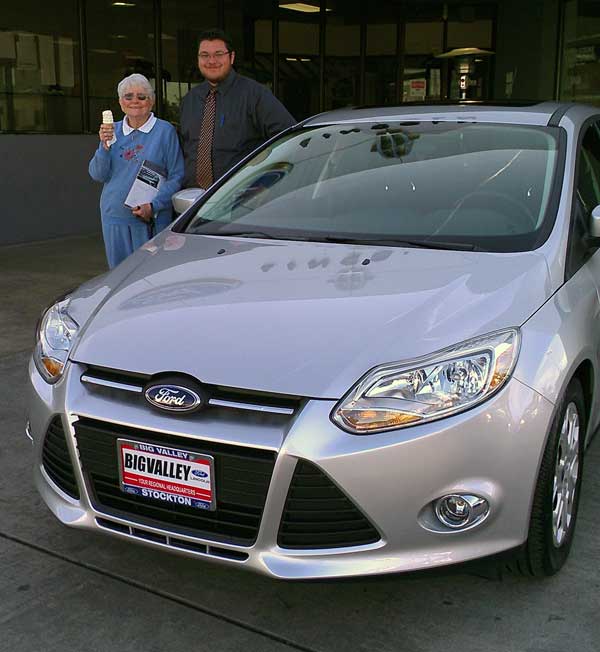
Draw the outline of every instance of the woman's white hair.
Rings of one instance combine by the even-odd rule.
[[[135,73],[126,77],[120,81],[117,87],[118,97],[121,98],[133,87],[142,87],[153,100],[155,96],[154,91],[148,79],[143,74]]]

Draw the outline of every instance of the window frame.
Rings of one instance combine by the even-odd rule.
[[[584,150],[583,143],[590,129],[595,128],[597,133],[599,149],[597,160],[600,161],[600,115],[594,115],[587,119],[582,126],[579,133],[576,148],[576,162],[574,170],[574,178],[570,217],[565,270],[565,282],[574,276],[577,272],[591,257],[597,250],[599,246],[589,246],[582,242],[583,238],[589,234],[589,224],[585,220],[585,213],[587,209],[585,202],[580,192],[580,176]],[[600,192],[600,176],[597,180]]]
[[[489,242],[484,238],[473,236],[473,248],[496,253],[512,253],[524,251],[534,251],[542,246],[547,240],[555,225],[563,186],[566,160],[566,152],[567,138],[565,130],[553,125],[524,125],[520,123],[503,122],[501,123],[480,123],[487,125],[495,124],[508,127],[512,126],[552,130],[556,139],[557,149],[557,154],[552,183],[543,219],[535,237],[526,248],[488,248]],[[202,204],[206,201],[243,166],[262,151],[285,135],[301,133],[305,127],[333,127],[351,124],[346,122],[319,123],[315,125],[307,124],[313,120],[309,118],[301,123],[291,127],[272,138],[246,157],[231,169],[222,177],[185,212],[185,218],[177,221],[176,232],[185,232]],[[505,238],[507,243],[514,240],[516,236],[496,236],[496,241]],[[373,117],[370,121],[374,124],[378,122],[377,117]],[[400,125],[403,120],[393,120]],[[436,241],[431,239],[432,246]]]

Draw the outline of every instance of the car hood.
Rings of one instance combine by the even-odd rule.
[[[415,358],[494,330],[521,325],[553,293],[544,256],[535,252],[505,254],[213,237],[167,233],[150,242],[112,272],[84,286],[73,295],[68,312],[83,327],[70,358],[89,364],[146,374],[173,372],[189,374],[205,383],[270,392],[322,398],[341,398],[364,373],[378,364]]]

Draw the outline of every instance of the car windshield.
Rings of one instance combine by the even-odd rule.
[[[392,245],[521,252],[536,247],[546,238],[554,220],[551,200],[558,164],[558,130],[553,128],[500,124],[483,124],[439,121],[423,122],[337,124],[305,128],[291,132],[265,147],[202,202],[185,230],[190,233],[248,237],[367,243],[384,242]]]

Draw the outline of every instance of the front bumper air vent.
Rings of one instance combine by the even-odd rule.
[[[55,417],[50,424],[46,433],[42,450],[42,465],[47,474],[54,483],[65,493],[75,499],[79,499],[80,495],[64,431],[60,417]]]
[[[278,545],[283,548],[306,549],[344,547],[363,545],[377,542],[381,537],[375,528],[353,503],[318,467],[302,459],[297,465],[290,486],[278,534]]]

